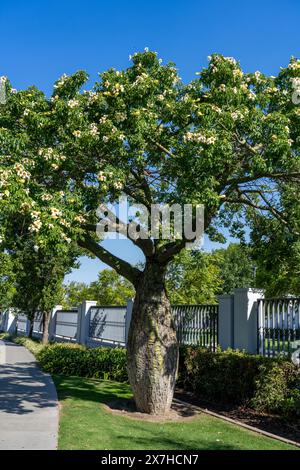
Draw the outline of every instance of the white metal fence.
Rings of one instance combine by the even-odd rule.
[[[179,343],[197,345],[215,350],[218,344],[223,350],[230,348],[244,350],[253,354],[259,354],[271,357],[282,355],[289,357],[296,363],[300,363],[300,299],[293,298],[277,299],[265,299],[262,291],[255,289],[236,289],[233,295],[219,296],[219,305],[182,305],[173,307],[174,319]],[[59,342],[65,341],[79,343],[91,347],[103,346],[120,347],[126,347],[133,303],[131,299],[126,306],[97,306],[95,301],[85,301],[78,309],[64,310],[58,305],[53,311],[49,327],[49,340]],[[29,323],[26,317],[10,310],[0,314],[0,330],[11,333],[28,334],[29,330]],[[37,313],[33,326],[33,336],[41,337],[43,330],[42,317]]]

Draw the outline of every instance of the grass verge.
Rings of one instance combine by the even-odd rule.
[[[1,333],[0,335],[0,339],[10,341],[23,346],[27,348],[33,355],[37,355],[43,348],[44,347],[42,343],[39,340],[35,339],[31,339],[24,336],[20,336],[10,335],[6,333]]]
[[[130,398],[131,394],[128,384],[109,381],[103,381],[78,377],[71,377],[55,376],[54,378],[61,407],[59,438],[59,449],[70,450],[136,450],[140,449],[147,450],[262,450],[291,450],[297,448],[241,428],[218,419],[204,414],[192,420],[184,422],[177,422],[155,423],[135,420],[113,414],[105,410],[102,404],[114,400],[118,397]]]

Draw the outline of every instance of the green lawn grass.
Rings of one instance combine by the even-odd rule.
[[[184,422],[177,422],[155,423],[132,419],[112,414],[103,408],[102,404],[113,400],[119,397],[131,397],[130,389],[127,384],[74,377],[55,376],[54,380],[57,388],[61,409],[59,436],[59,449],[108,450],[142,449],[149,450],[216,450],[220,449],[245,450],[287,450],[295,448],[278,441],[257,434],[210,416],[203,414],[192,420]]]
[[[32,338],[28,338],[24,336],[9,335],[8,333],[1,333],[0,335],[0,339],[4,340],[11,341],[22,346],[26,347],[31,353],[35,355],[42,350],[44,346],[43,345],[40,340]]]

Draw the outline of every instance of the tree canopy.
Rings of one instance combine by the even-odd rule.
[[[283,68],[277,77],[268,77],[259,72],[245,73],[234,59],[215,54],[210,59],[208,67],[199,72],[199,78],[186,85],[180,79],[174,64],[163,65],[155,52],[147,51],[132,55],[132,66],[122,71],[111,69],[100,74],[100,79],[90,91],[81,92],[88,75],[81,71],[71,76],[63,76],[56,82],[50,99],[34,87],[15,93],[7,79],[7,103],[0,108],[1,188],[1,219],[17,211],[30,221],[30,230],[36,234],[42,244],[64,238],[67,244],[71,239],[81,239],[80,244],[134,282],[138,276],[138,270],[109,253],[95,241],[96,209],[102,201],[115,201],[121,192],[147,207],[154,203],[201,203],[205,205],[205,228],[212,237],[216,235],[216,225],[230,223],[234,231],[240,231],[240,222],[228,215],[233,208],[235,217],[239,209],[269,212],[280,221],[285,220],[277,184],[287,179],[299,182],[298,130],[300,119],[300,109],[292,103],[291,98],[300,73],[300,62],[292,58],[287,68]],[[155,242],[139,239],[134,242],[149,256],[155,255],[163,262],[169,259],[182,248],[184,241]],[[5,223],[1,228],[5,238]]]

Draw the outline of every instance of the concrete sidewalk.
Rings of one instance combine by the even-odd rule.
[[[55,450],[57,446],[58,424],[58,404],[56,390],[51,377],[40,370],[33,355],[24,347],[12,343],[0,341],[0,449],[14,450],[18,449],[31,450]]]

